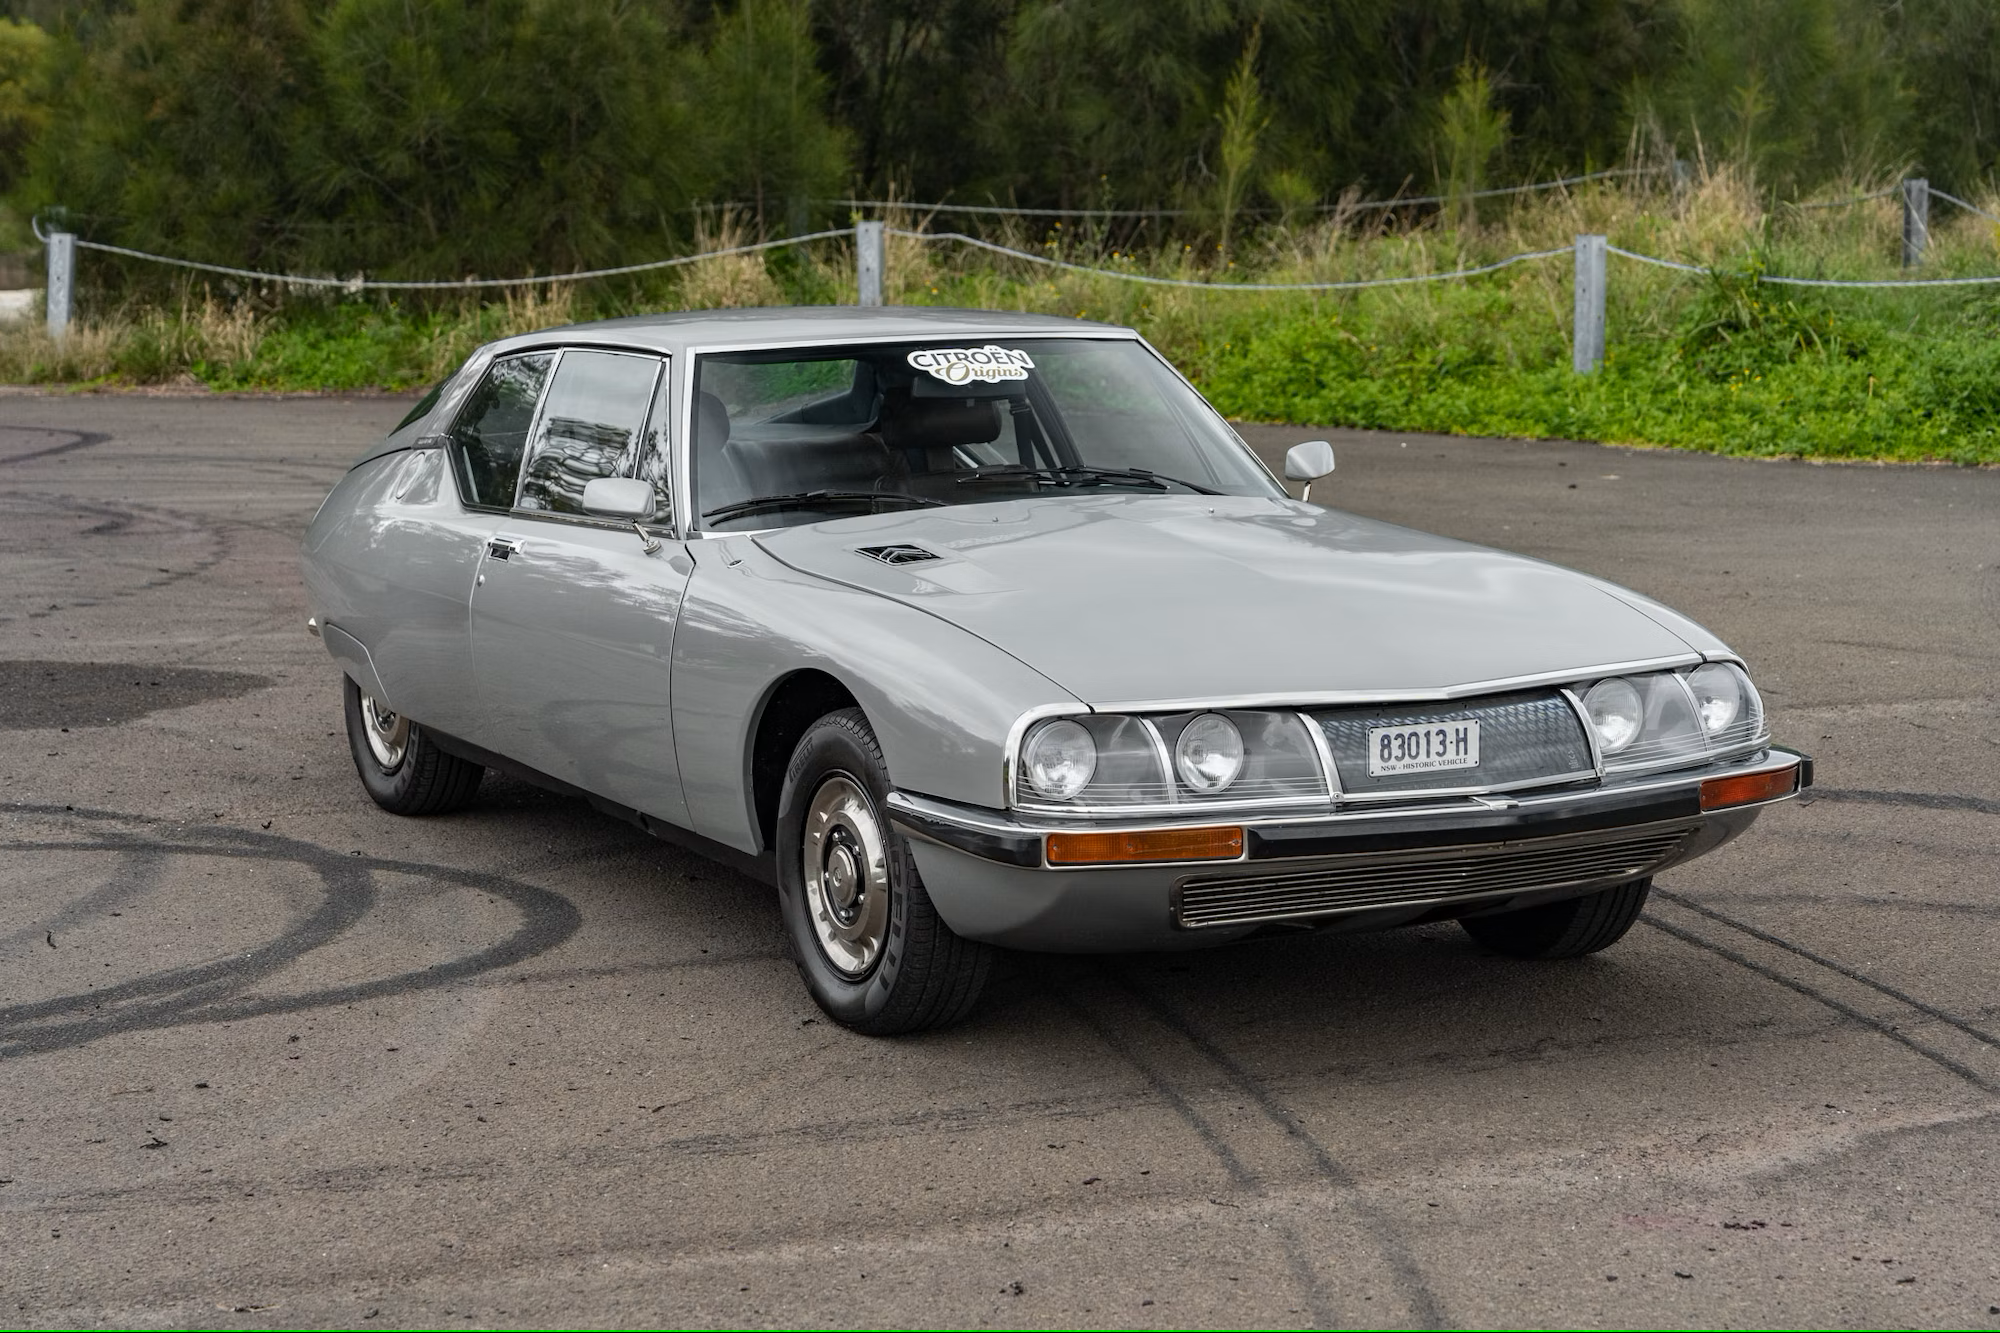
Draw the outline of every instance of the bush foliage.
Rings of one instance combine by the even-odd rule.
[[[1729,162],[1778,195],[1914,167],[1963,194],[1981,188],[2000,155],[2000,9],[1982,0],[1182,0],[293,0],[0,0],[0,98],[0,181],[16,217],[53,209],[85,237],[237,265],[426,277],[552,271],[669,253],[693,234],[702,207],[733,202],[766,234],[842,217],[835,195],[1191,209],[1172,229],[1231,249],[1247,225],[1284,215],[1293,222],[1342,193],[1453,192],[1644,157]]]

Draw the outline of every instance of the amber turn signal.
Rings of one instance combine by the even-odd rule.
[[[1050,833],[1046,840],[1046,858],[1051,865],[1071,865],[1166,861],[1234,859],[1243,853],[1244,839],[1242,827],[1225,826],[1126,832],[1084,833]]]
[[[1700,808],[1705,811],[1771,800],[1792,794],[1797,788],[1800,767],[1794,765],[1777,770],[1703,781],[1700,790]]]

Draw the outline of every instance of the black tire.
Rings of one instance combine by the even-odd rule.
[[[846,709],[822,717],[802,735],[787,769],[779,802],[775,843],[780,902],[785,940],[810,995],[829,1017],[858,1033],[887,1036],[943,1027],[962,1021],[973,1010],[991,972],[993,950],[955,935],[938,915],[923,884],[906,840],[887,826],[886,801],[890,788],[886,766],[872,729],[860,709]],[[844,791],[859,790],[876,825],[886,871],[887,896],[885,932],[871,961],[849,972],[834,961],[815,926],[804,864],[808,815],[825,791],[845,780]]]
[[[1651,888],[1651,878],[1643,878],[1577,898],[1506,912],[1460,919],[1460,924],[1477,943],[1504,955],[1526,959],[1570,959],[1603,950],[1624,936],[1643,911]]]
[[[369,723],[363,713],[363,693],[352,679],[344,677],[344,713],[351,754],[364,788],[377,805],[392,813],[415,816],[442,814],[462,808],[474,798],[484,772],[482,766],[442,751],[425,733],[420,725],[409,721],[400,757],[392,764],[384,764],[369,741]]]

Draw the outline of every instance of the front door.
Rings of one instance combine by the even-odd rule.
[[[510,511],[529,434],[555,355],[537,352],[500,358],[489,366],[442,438],[443,449],[412,450],[389,482],[378,513],[379,535],[365,547],[391,611],[374,635],[365,635],[391,706],[427,727],[482,743],[484,724],[477,703],[470,647],[469,598],[492,535]]]
[[[672,539],[666,458],[666,375],[660,358],[569,348],[561,353],[535,425],[513,511],[489,538],[471,600],[473,666],[487,747],[570,784],[670,822],[687,823],[672,738],[669,688],[672,634],[693,564],[683,544]],[[586,516],[581,507],[582,487],[596,476],[636,476],[656,479],[660,515],[644,537],[631,526]]]

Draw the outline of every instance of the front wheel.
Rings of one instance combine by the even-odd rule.
[[[1524,959],[1561,959],[1578,957],[1605,949],[1623,937],[1641,914],[1650,893],[1651,878],[1643,878],[1580,897],[1517,910],[1460,919],[1460,924],[1477,943],[1500,953]]]
[[[905,839],[890,828],[883,813],[890,785],[879,744],[860,709],[830,713],[809,727],[795,749],[780,796],[776,844],[780,902],[787,941],[809,993],[830,1018],[869,1035],[892,1035],[952,1025],[970,1014],[991,972],[991,948],[956,936],[934,910]]]
[[[344,675],[344,712],[351,753],[364,788],[379,807],[401,815],[428,815],[460,809],[471,801],[483,776],[483,767],[443,751],[427,736],[421,726],[387,708]]]

